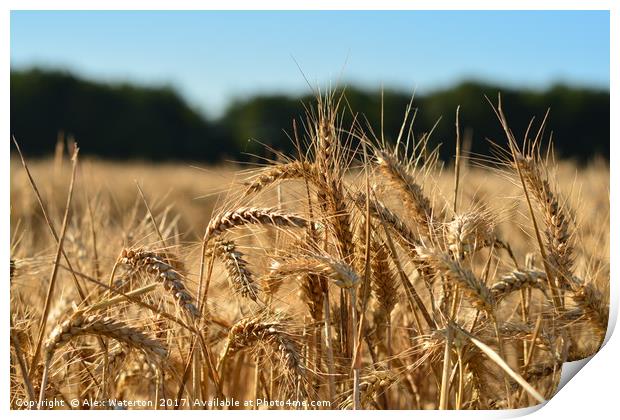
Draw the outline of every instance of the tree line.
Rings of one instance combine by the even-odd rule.
[[[11,134],[16,137],[27,154],[39,156],[53,153],[59,131],[73,137],[79,142],[82,154],[114,159],[178,160],[215,163],[223,160],[248,161],[257,160],[256,156],[274,157],[273,150],[294,153],[293,121],[302,135],[306,109],[315,105],[314,96],[259,95],[231,103],[221,118],[211,120],[195,110],[170,87],[140,87],[127,84],[109,84],[82,79],[66,72],[32,69],[11,72],[10,83]],[[413,131],[417,136],[431,132],[429,143],[432,147],[441,144],[440,157],[449,161],[455,150],[455,110],[460,105],[460,126],[473,154],[489,154],[490,141],[505,144],[503,132],[486,97],[495,103],[499,92],[512,129],[517,138],[522,138],[532,118],[539,124],[549,108],[546,138],[552,138],[558,156],[584,162],[595,157],[609,158],[610,128],[610,91],[559,84],[544,90],[516,89],[467,80],[453,87],[413,97],[415,117]],[[400,131],[405,110],[411,99],[411,93],[393,90],[371,91],[349,86],[344,89],[342,123],[345,128],[354,120],[373,130],[378,138],[382,127],[385,139],[393,142]]]

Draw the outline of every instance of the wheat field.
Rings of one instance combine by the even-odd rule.
[[[473,156],[458,146],[453,162],[440,162],[436,149],[427,148],[428,134],[414,136],[413,112],[406,112],[401,133],[374,134],[363,123],[343,128],[337,95],[318,99],[292,136],[300,153],[251,166],[194,167],[186,164],[118,163],[81,158],[76,145],[60,143],[55,157],[36,161],[16,153],[11,162],[11,408],[260,409],[502,409],[532,406],[554,396],[563,363],[593,355],[601,345],[607,329],[609,297],[609,170],[607,162],[595,161],[586,166],[555,160],[542,145],[546,131],[533,126],[529,133],[512,133],[500,107],[495,109],[506,134],[491,156]]]

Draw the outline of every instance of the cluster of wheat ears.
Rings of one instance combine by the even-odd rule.
[[[44,227],[31,242],[48,241],[45,255],[27,255],[27,246],[12,243],[11,270],[11,399],[14,407],[45,408],[48,400],[68,401],[78,397],[80,408],[89,408],[88,400],[126,399],[151,401],[155,409],[204,408],[195,401],[257,400],[302,402],[285,408],[318,409],[311,401],[326,402],[319,408],[384,409],[490,409],[523,407],[543,402],[555,393],[563,363],[593,355],[603,343],[608,319],[608,273],[584,262],[576,216],[555,186],[548,154],[540,152],[545,122],[518,141],[509,128],[500,104],[494,109],[508,139],[493,159],[478,158],[481,166],[495,165],[492,175],[511,179],[518,188],[522,219],[506,220],[499,192],[490,206],[481,197],[463,195],[462,156],[457,109],[457,146],[452,188],[437,192],[434,176],[439,164],[437,150],[427,150],[428,134],[416,139],[412,133],[413,107],[406,109],[402,130],[390,144],[354,119],[352,127],[342,128],[342,96],[331,95],[309,109],[302,134],[293,132],[299,155],[279,158],[245,177],[211,216],[205,215],[203,239],[184,242],[169,208],[155,213],[139,187],[140,198],[113,240],[101,227],[114,225],[88,195],[88,187],[80,206],[73,195],[78,164],[76,147],[66,204],[56,219],[22,155],[21,160]],[[498,229],[499,223],[519,225],[507,235]],[[530,239],[517,253],[512,240]]]

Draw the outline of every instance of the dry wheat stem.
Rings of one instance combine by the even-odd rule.
[[[71,204],[73,196],[77,165],[77,156],[78,150],[76,147],[72,160],[72,174],[63,219],[61,230],[57,245],[57,249],[54,262],[51,273],[44,305],[43,311],[39,325],[39,332],[35,349],[30,365],[31,372],[29,373],[32,375],[34,367],[38,364],[41,347],[45,331],[45,327],[47,320],[56,282],[57,278],[60,257],[63,249],[63,244],[70,215]],[[85,300],[85,295],[82,299]]]

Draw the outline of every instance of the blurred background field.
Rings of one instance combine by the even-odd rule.
[[[146,207],[137,187],[141,187],[154,214],[161,224],[175,226],[175,231],[170,233],[179,244],[199,243],[214,211],[220,211],[244,190],[246,181],[264,167],[256,164],[207,166],[203,167],[177,163],[118,163],[86,158],[81,162],[75,194],[73,230],[76,236],[82,228],[91,224],[86,198],[90,201],[96,232],[107,237],[102,243],[105,248],[118,249],[140,243],[148,244],[157,240],[153,230],[145,238],[129,234],[137,222],[149,224]],[[586,258],[578,262],[589,272],[596,272],[602,267],[608,271],[609,244],[609,165],[604,159],[597,159],[584,166],[562,160],[551,172],[556,177],[559,191],[566,200],[582,236],[577,242],[579,253]],[[528,214],[519,185],[496,169],[481,167],[479,162],[466,162],[463,171],[463,202],[486,206],[499,215],[498,231],[511,241],[517,255],[523,258],[530,250],[532,232],[521,227],[528,224]],[[51,243],[46,239],[49,233],[25,173],[18,159],[13,159],[11,167],[11,223],[14,241],[19,238],[20,245],[15,250],[23,249],[25,253],[52,253]],[[70,160],[65,156],[30,161],[29,167],[53,218],[59,222],[62,218],[70,176]],[[432,183],[425,186],[433,200],[441,201],[447,197],[438,194],[450,190],[454,181],[453,167],[447,163],[444,168],[431,175]],[[304,206],[304,193],[299,182],[289,182],[282,186],[280,199],[289,209],[298,210]],[[278,203],[277,191],[273,189],[260,197],[265,205],[276,207]],[[346,179],[355,183],[362,175],[353,168]],[[82,246],[90,246],[89,232],[80,232],[85,242]],[[105,264],[111,266],[115,257],[113,251]]]

